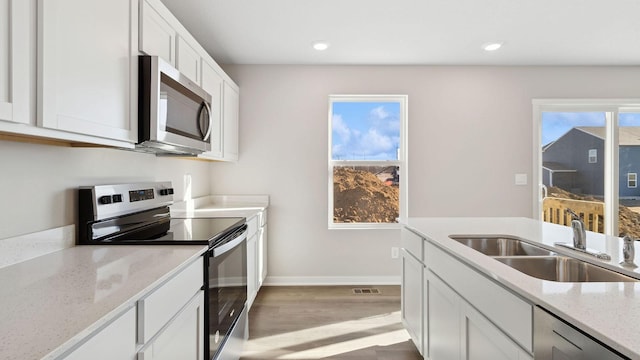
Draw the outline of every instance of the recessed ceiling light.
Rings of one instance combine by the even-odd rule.
[[[482,46],[482,48],[486,51],[494,51],[499,49],[502,47],[502,43],[494,42],[496,43],[487,43]]]
[[[322,51],[328,49],[329,45],[330,44],[325,41],[316,41],[312,43],[312,45],[315,50]]]

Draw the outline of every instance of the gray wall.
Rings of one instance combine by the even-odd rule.
[[[532,98],[621,98],[640,97],[640,67],[444,67],[422,66],[294,66],[240,65],[224,68],[241,87],[240,160],[238,165],[217,163],[212,165],[212,192],[224,194],[266,193],[272,195],[269,217],[269,276],[278,281],[340,277],[365,280],[371,277],[381,278],[399,276],[399,261],[390,259],[390,246],[399,246],[398,231],[372,230],[327,230],[328,94],[409,94],[409,216],[532,216]],[[529,177],[529,186],[514,186],[515,173],[526,173]]]
[[[75,223],[77,198],[75,190],[78,186],[135,181],[164,180],[171,180],[176,190],[176,199],[182,200],[185,195],[185,175],[191,175],[191,193],[193,197],[208,195],[210,190],[210,166],[208,162],[170,158],[158,158],[153,155],[113,149],[85,148],[75,148],[6,141],[0,141],[0,239],[68,225]]]

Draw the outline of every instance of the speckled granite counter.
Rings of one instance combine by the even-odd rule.
[[[45,255],[0,269],[0,359],[10,360],[51,359],[63,353],[79,341],[114,318],[133,306],[138,299],[193,261],[205,251],[207,247],[200,246],[78,246]]]
[[[494,279],[531,302],[547,309],[625,355],[633,359],[640,359],[640,282],[612,283],[563,283],[542,280],[529,276],[453,240],[449,239],[449,235],[511,235],[535,242],[562,254],[566,254],[596,263],[602,266],[640,278],[640,269],[631,270],[625,269],[618,265],[622,257],[622,245],[620,239],[590,232],[587,233],[587,247],[608,253],[613,258],[609,261],[602,261],[554,246],[553,242],[572,242],[572,228],[521,218],[409,218],[406,223],[408,227],[452,254],[479,271]],[[640,264],[640,251],[637,251],[635,263]]]

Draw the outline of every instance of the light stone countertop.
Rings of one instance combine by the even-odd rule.
[[[248,219],[258,214],[269,206],[269,195],[211,195],[192,200],[173,203],[170,208],[172,217],[244,217]]]
[[[421,235],[469,265],[530,301],[545,308],[623,354],[633,359],[640,359],[640,282],[610,283],[565,283],[541,280],[531,277],[449,238],[450,235],[510,235],[534,242],[554,250],[557,254],[567,254],[621,272],[640,278],[640,269],[631,270],[623,268],[618,264],[622,258],[622,242],[619,238],[606,236],[587,231],[587,247],[611,254],[612,260],[604,261],[554,246],[554,242],[571,242],[573,234],[571,228],[524,218],[409,218],[406,222],[407,227]],[[640,248],[635,259],[636,264],[640,264]]]
[[[186,245],[126,246],[109,245],[105,246],[78,246],[45,255],[0,269],[0,359],[8,360],[51,359],[62,354],[90,334],[135,305],[137,300],[200,256],[207,248],[202,245]]]

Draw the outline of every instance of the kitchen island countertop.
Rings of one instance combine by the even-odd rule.
[[[599,260],[554,246],[554,242],[572,242],[572,228],[524,218],[409,218],[405,223],[407,227],[432,242],[470,266],[518,294],[532,303],[543,307],[625,355],[634,359],[640,359],[640,282],[610,283],[595,282],[587,283],[572,283],[547,281],[529,276],[449,238],[450,235],[508,235],[518,237],[554,250],[558,253],[572,256],[598,264],[602,266],[640,278],[640,269],[622,268],[619,264],[622,257],[622,241],[618,238],[587,231],[587,247],[610,254],[612,259],[608,261]],[[640,256],[637,252],[635,263],[640,263]]]

